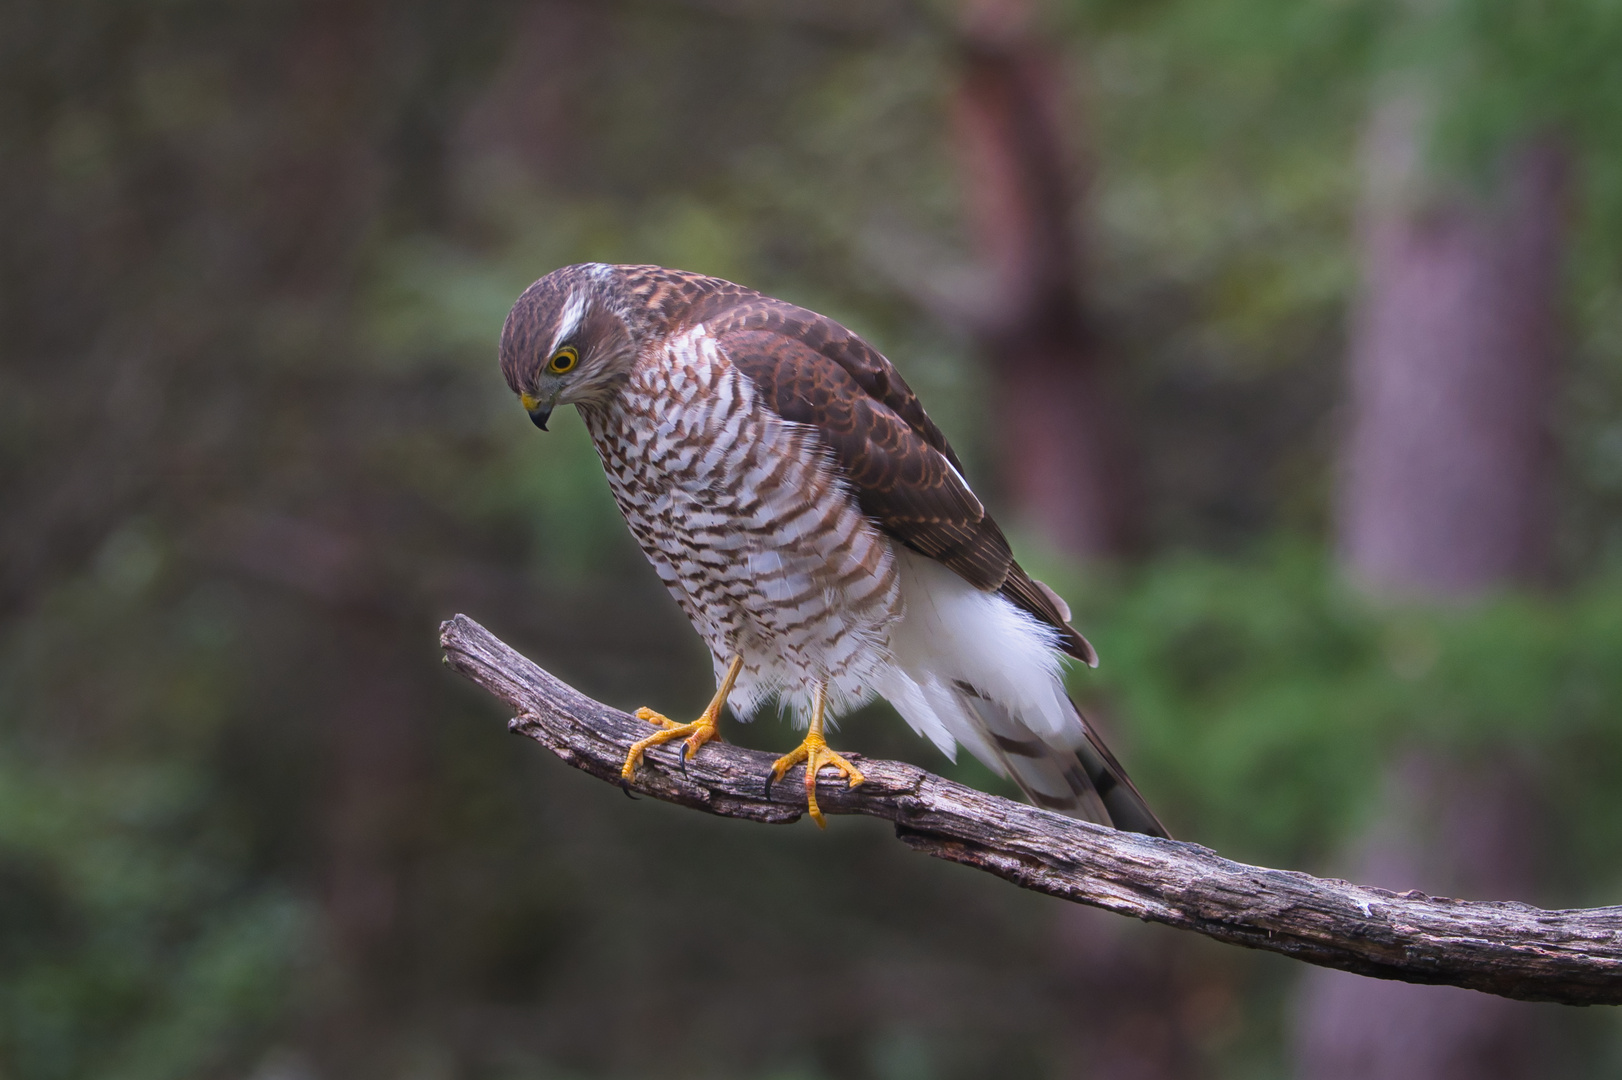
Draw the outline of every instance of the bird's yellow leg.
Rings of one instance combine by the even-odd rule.
[[[717,692],[698,720],[687,724],[679,724],[646,707],[640,708],[635,713],[636,717],[659,726],[664,729],[638,741],[631,746],[621,772],[622,783],[628,783],[633,777],[636,767],[648,748],[685,737],[687,741],[681,755],[685,759],[690,758],[706,743],[719,738],[718,719],[722,708],[734,685],[742,666],[741,654],[732,660]]]
[[[772,782],[780,781],[789,769],[803,761],[806,765],[805,784],[809,814],[819,828],[825,828],[825,821],[817,802],[816,793],[817,776],[821,768],[831,766],[840,771],[853,789],[865,781],[863,774],[846,759],[829,748],[824,737],[824,715],[826,684],[819,681],[814,692],[812,717],[807,735],[799,747],[778,759],[774,764],[771,776]]]

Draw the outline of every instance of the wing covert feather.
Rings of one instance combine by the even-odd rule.
[[[1064,651],[1096,667],[1096,652],[1070,624],[1051,590],[1030,578],[1015,561],[1005,536],[964,480],[959,460],[902,377],[883,356],[837,322],[808,310],[757,295],[705,312],[703,322],[733,365],[750,377],[766,403],[785,419],[814,427],[828,446],[866,515],[901,542],[948,567],[978,588],[996,592],[1059,632]]]
[[[819,432],[855,493],[865,514],[911,547],[943,563],[981,589],[998,590],[1007,578],[1013,558],[1007,544],[951,461],[883,402],[870,396],[845,368],[796,339],[773,330],[740,329],[716,335],[719,344],[733,364],[750,377],[768,405],[786,420],[811,426]]]

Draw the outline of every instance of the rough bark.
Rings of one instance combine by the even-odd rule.
[[[862,761],[868,782],[852,790],[831,781],[818,788],[825,814],[865,814],[894,822],[898,838],[913,849],[995,874],[1024,888],[1317,964],[1381,978],[1456,985],[1510,997],[1576,1004],[1622,1003],[1622,906],[1583,910],[1542,910],[1520,903],[1474,902],[1378,889],[1234,862],[1198,845],[1115,831],[967,788],[905,763]],[[440,626],[447,664],[518,711],[509,728],[543,744],[568,764],[615,784],[628,746],[651,729],[642,721],[585,697],[543,671],[468,617],[459,615]],[[792,823],[804,813],[803,774],[798,767],[768,792],[765,782],[773,755],[721,743],[708,746],[690,762],[680,763],[675,745],[651,750],[631,787],[640,793],[717,815],[767,823]]]
[[[1110,383],[1104,357],[1083,307],[1083,253],[1075,212],[1084,189],[1083,175],[1070,144],[1057,61],[1032,27],[1026,0],[972,0],[965,6],[962,75],[954,100],[954,125],[970,213],[993,293],[974,329],[982,350],[991,358],[1003,455],[1002,478],[1016,512],[1060,549],[1087,558],[1129,554],[1139,540],[1138,496],[1134,461]]]

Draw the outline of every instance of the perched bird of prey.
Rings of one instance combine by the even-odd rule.
[[[808,731],[801,746],[775,763],[773,781],[803,761],[808,811],[822,825],[816,794],[818,772],[831,767],[856,786],[863,774],[825,742],[828,723],[878,695],[950,757],[960,744],[1043,807],[1154,836],[1167,833],[1066,693],[1060,674],[1065,655],[1096,666],[1095,650],[1071,625],[1066,603],[1019,567],[1003,534],[967,483],[955,453],[896,369],[862,339],[829,318],[723,280],[658,267],[591,264],[556,269],[523,292],[506,319],[500,349],[504,378],[542,431],[558,404],[573,404],[584,420],[630,531],[710,650],[719,690],[697,721],[680,725],[647,708],[636,714],[659,728],[630,749],[621,777],[628,782],[647,747],[685,737],[684,757],[716,738],[723,704],[745,719],[771,695]]]

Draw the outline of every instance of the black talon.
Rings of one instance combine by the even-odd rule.
[[[641,801],[632,792],[629,783],[626,779],[621,778],[619,785],[626,796],[632,801]]]

